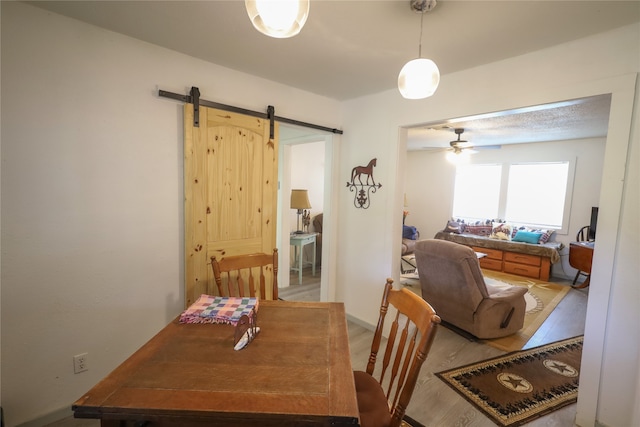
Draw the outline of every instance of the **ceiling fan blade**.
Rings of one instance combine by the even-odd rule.
[[[486,145],[484,146],[477,146],[469,147],[477,150],[489,150],[496,149],[500,149],[503,147],[500,145]]]

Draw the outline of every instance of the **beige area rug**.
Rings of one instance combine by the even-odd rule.
[[[486,282],[496,286],[502,285],[506,286],[513,285],[527,287],[529,291],[524,295],[527,304],[523,328],[516,333],[506,337],[479,341],[508,352],[521,350],[524,346],[540,327],[551,313],[570,290],[571,286],[551,283],[519,276],[484,269],[483,273]],[[421,295],[420,283],[416,272],[409,275],[402,275],[402,279],[410,279],[402,282],[416,294]]]
[[[498,284],[513,285],[527,287],[530,291],[524,296],[527,304],[523,328],[516,333],[506,337],[489,340],[482,340],[482,342],[508,352],[521,350],[524,346],[540,327],[551,313],[570,290],[570,286],[551,283],[519,276],[487,270],[482,270],[486,281],[493,284]]]

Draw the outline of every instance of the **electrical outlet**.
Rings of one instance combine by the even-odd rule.
[[[76,374],[88,370],[88,362],[87,364],[88,353],[84,353],[76,355],[73,357],[74,365],[74,373]]]

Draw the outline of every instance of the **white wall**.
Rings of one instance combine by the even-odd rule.
[[[325,142],[322,141],[291,145],[291,184],[292,188],[307,189],[311,208],[311,221],[315,215],[323,212],[324,194],[324,170],[325,164],[324,160]],[[296,230],[297,210],[291,210],[291,231]],[[312,229],[312,223],[309,228]]]
[[[604,161],[599,229],[599,240],[590,292],[583,368],[591,377],[582,377],[577,417],[584,426],[596,420],[611,426],[639,424],[631,413],[638,396],[638,307],[640,187],[638,176],[640,141],[638,106],[632,111],[627,104],[633,100],[636,73],[640,72],[639,25],[443,77],[436,95],[423,101],[402,100],[396,90],[341,103],[246,75],[45,12],[22,3],[2,2],[2,308],[2,403],[9,426],[67,407],[183,309],[182,193],[182,117],[180,104],[155,97],[157,87],[184,94],[192,84],[199,87],[203,98],[258,111],[275,104],[277,115],[345,130],[335,155],[336,224],[332,257],[339,260],[335,295],[345,302],[349,315],[364,322],[375,322],[385,276],[399,277],[399,242],[406,157],[403,126],[449,118],[612,92],[612,118]],[[375,157],[379,158],[374,177],[383,184],[367,210],[354,208],[352,194],[338,182],[345,182],[352,168]],[[90,371],[72,375],[72,355],[89,351]]]
[[[182,104],[157,96],[157,88],[185,94],[192,85],[200,88],[202,98],[263,112],[267,105],[275,105],[277,115],[341,129],[338,102],[237,72],[91,26],[17,2],[2,2],[2,180],[2,355],[2,402],[8,427],[63,409],[69,410],[71,404],[184,309]],[[89,372],[73,375],[72,356],[88,351]]]
[[[383,184],[368,210],[355,209],[352,204],[352,196],[346,189],[342,190],[339,213],[341,230],[337,244],[344,262],[338,266],[337,281],[348,285],[338,289],[338,297],[344,300],[349,314],[365,322],[374,324],[384,277],[391,276],[399,280],[400,230],[406,161],[406,133],[402,127],[456,117],[460,117],[606,93],[613,93],[609,132],[604,155],[597,244],[590,292],[577,419],[578,425],[593,425],[597,420],[606,426],[632,426],[633,409],[637,399],[640,318],[637,279],[639,275],[638,224],[638,206],[640,190],[638,180],[638,108],[633,109],[637,74],[640,70],[640,26],[636,24],[607,33],[453,74],[443,75],[437,92],[430,98],[418,101],[403,100],[395,90],[344,102],[345,131],[341,153],[342,169],[341,181],[347,180],[352,167],[375,156],[379,159],[375,177]],[[423,185],[443,186],[442,182],[436,179]]]
[[[582,226],[590,224],[591,206],[598,206],[606,140],[602,139],[588,139],[527,144],[504,145],[500,150],[483,150],[471,156],[470,163],[496,163],[546,161],[575,161],[576,165],[571,208],[569,212],[569,232],[564,234],[554,233],[551,240],[564,243],[565,247],[561,252],[561,262],[552,265],[552,272],[554,276],[573,279],[577,271],[568,264],[568,255],[569,243],[575,240],[576,233]],[[407,225],[415,225],[421,233],[421,238],[433,238],[435,233],[442,230],[451,216],[455,178],[455,166],[444,159],[446,152],[412,151],[407,153],[405,193],[410,201],[410,214],[407,219]],[[424,185],[435,182],[439,185]]]
[[[313,220],[315,216],[323,212],[323,208],[325,193],[324,185],[325,165],[325,140],[296,144],[291,146],[291,184],[293,188],[307,189],[311,207],[310,212],[310,218],[309,231],[314,232]],[[319,237],[316,242],[316,253],[314,261],[312,244],[305,246],[303,252],[303,262],[314,262],[319,266],[321,258],[321,240]],[[297,210],[291,210],[291,231],[296,230],[297,214]],[[295,263],[293,251],[290,255],[290,262]]]

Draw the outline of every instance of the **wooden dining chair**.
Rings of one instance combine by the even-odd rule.
[[[384,289],[379,318],[375,332],[366,371],[354,371],[354,377],[361,423],[361,427],[397,427],[401,424],[416,384],[419,373],[433,342],[440,319],[430,305],[422,298],[406,289],[393,290],[393,279],[387,279]],[[378,352],[380,348],[385,320],[390,305],[396,309],[382,359],[378,363]]]
[[[278,250],[274,249],[273,254],[258,253],[225,257],[218,261],[215,256],[210,258],[218,293],[222,296],[259,297],[259,299],[278,300],[278,284],[277,280],[278,264]]]

